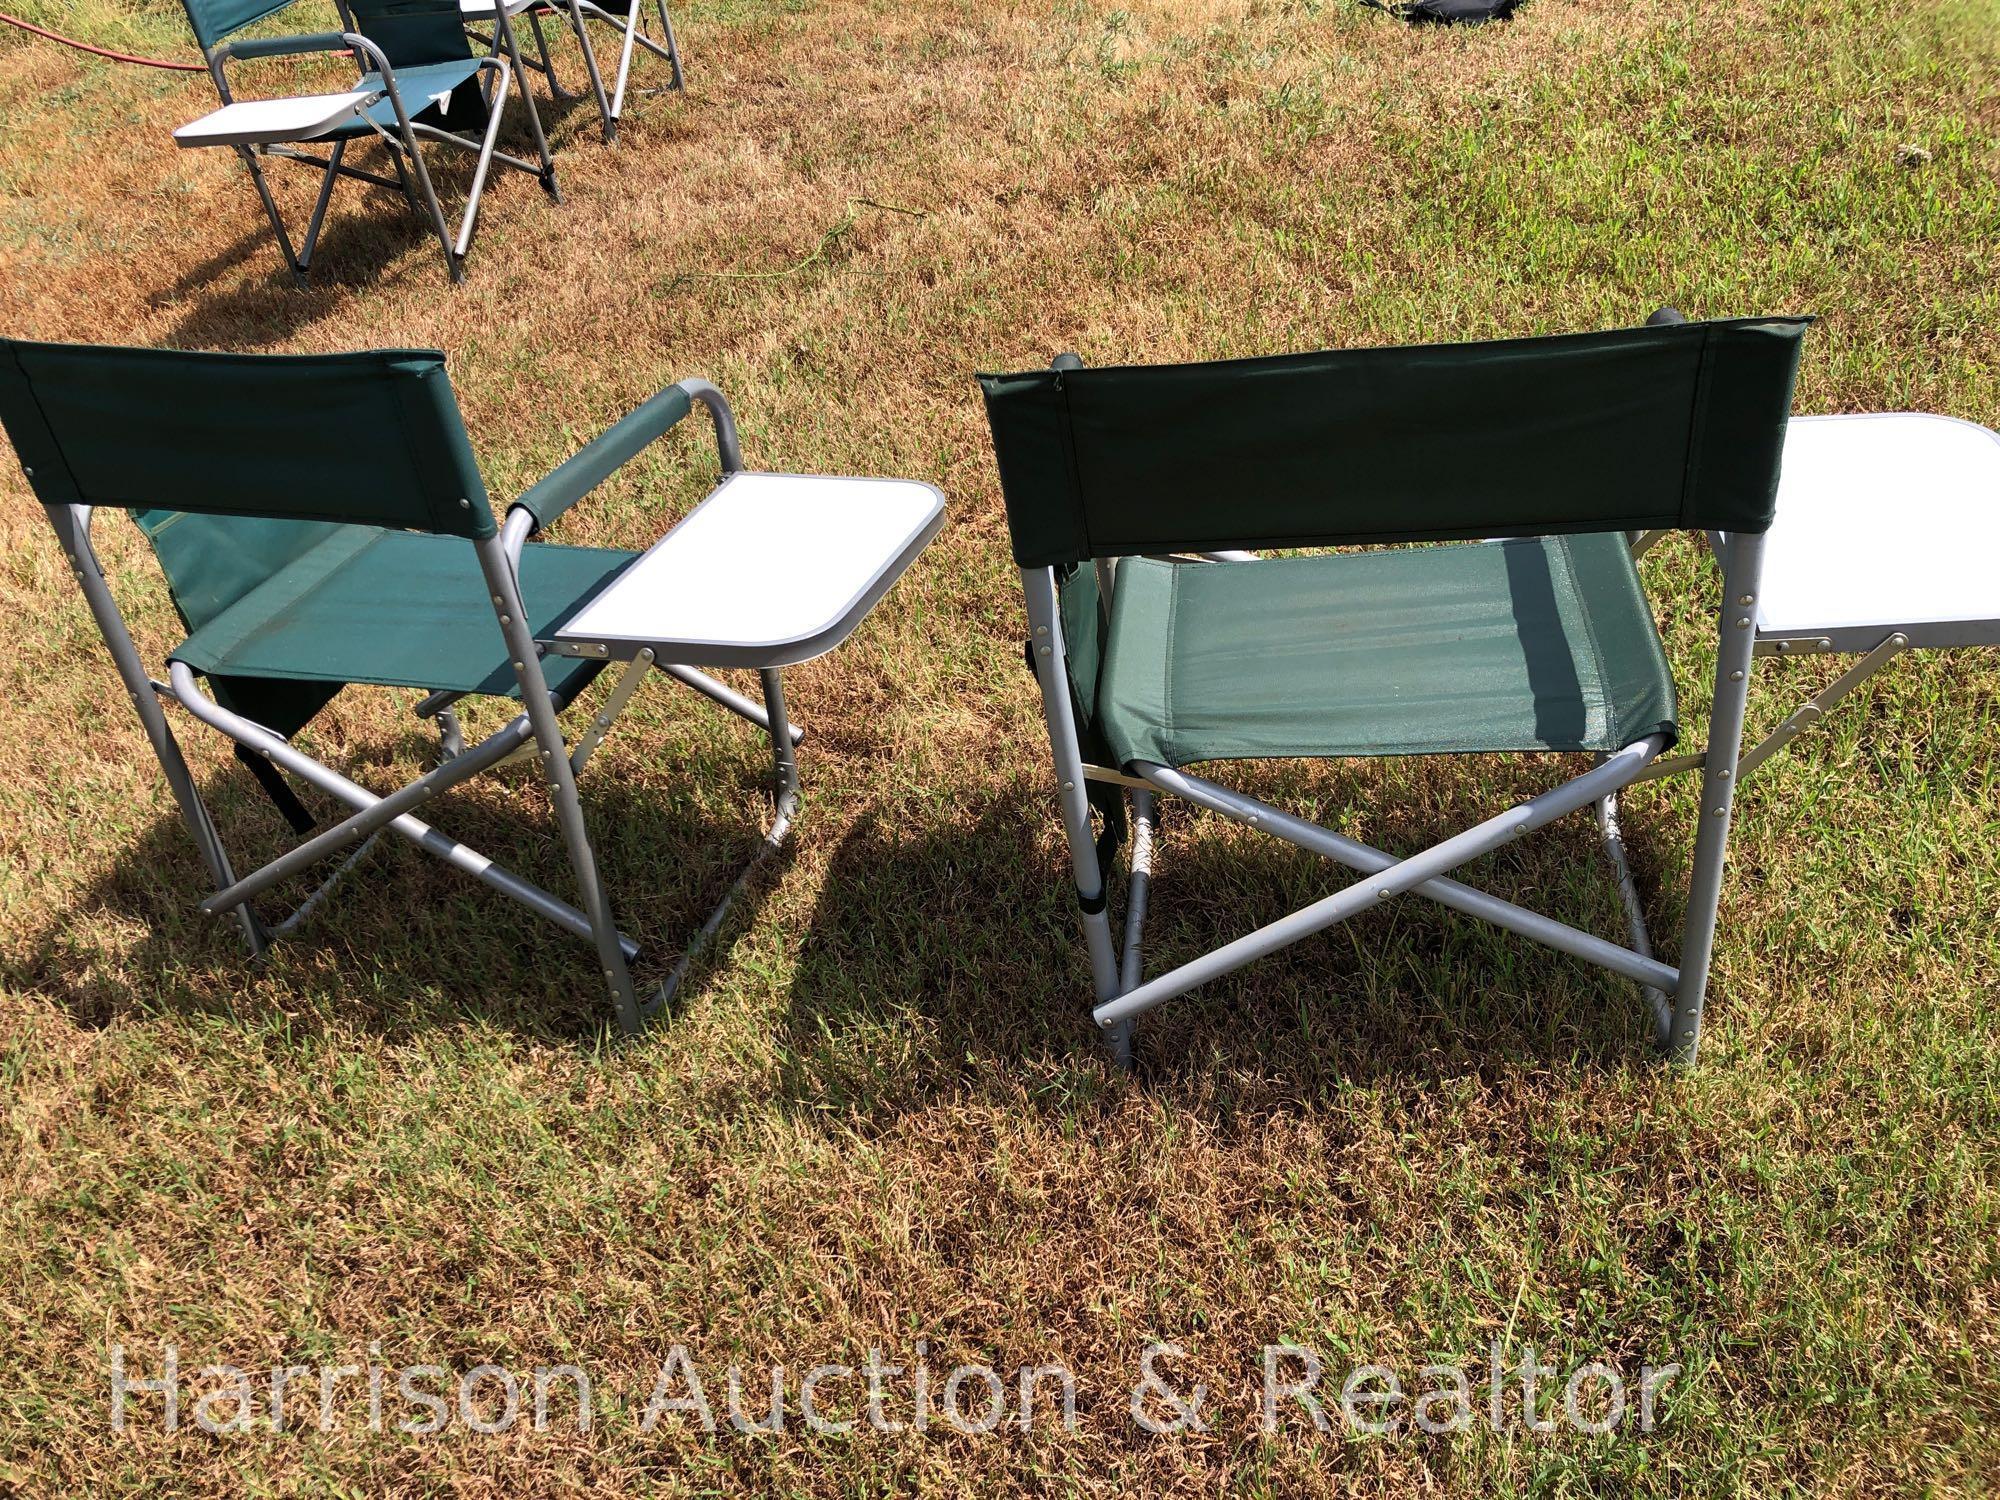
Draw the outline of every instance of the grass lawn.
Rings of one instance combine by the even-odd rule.
[[[1693,316],[1811,312],[1801,410],[1918,409],[2000,420],[2000,24],[1990,0],[1528,0],[1515,23],[1474,32],[1408,29],[1348,0],[688,0],[686,96],[638,98],[614,149],[581,106],[555,117],[563,208],[518,176],[497,178],[462,290],[392,199],[343,189],[309,291],[290,287],[235,159],[174,150],[167,131],[213,105],[204,77],[124,68],[0,31],[0,331],[38,337],[251,350],[442,347],[495,492],[511,495],[666,381],[704,374],[734,398],[753,467],[921,476],[950,496],[949,527],[845,650],[790,676],[808,796],[795,852],[740,910],[667,1024],[618,1044],[586,949],[398,842],[258,967],[225,922],[199,917],[199,864],[47,527],[11,462],[0,475],[0,605],[17,635],[0,673],[0,1494],[1213,1494],[1993,1494],[2000,1477],[2000,659],[1903,660],[1744,787],[1699,1070],[1659,1069],[1629,984],[1420,903],[1399,902],[1207,988],[1141,1023],[1137,1075],[1115,1075],[1097,1046],[990,446],[971,371],[1034,365],[1068,347],[1099,363],[1602,328],[1673,302]],[[594,760],[584,791],[621,919],[670,957],[756,834],[765,759],[744,725],[658,686]],[[1243,767],[1238,783],[1390,849],[1414,850],[1570,768],[1443,761]],[[1148,958],[1163,968],[1325,892],[1337,877],[1311,857],[1176,807],[1165,825]],[[321,1431],[310,1386],[269,1431],[270,1369],[581,1366],[595,1384],[588,1432],[563,1386],[544,1431],[405,1433],[393,1374],[380,1432],[350,1377]],[[1586,1432],[1486,1420],[1487,1360],[1553,1367],[1679,1365],[1649,1431]],[[558,540],[643,546],[706,489],[713,453],[694,422],[559,526]],[[1571,819],[1469,872],[1496,892],[1620,933],[1618,904],[1587,819]],[[306,733],[309,749],[383,790],[416,775],[431,747],[404,694],[353,689]],[[1346,1370],[1462,1368],[1480,1413],[1466,1431],[1362,1433],[1333,1410]],[[446,798],[438,824],[563,890],[562,856],[534,779],[512,772]],[[945,1373],[965,1363],[1069,1368],[1077,1416],[968,1434],[936,1415]],[[1716,578],[1689,537],[1644,562],[1695,736],[1705,718]],[[870,1351],[932,1372],[930,1428],[915,1430],[913,1370],[885,1381],[898,1432],[809,1426],[797,1413],[802,1373]],[[1691,782],[1631,795],[1625,827],[1657,932],[1676,931],[1691,845]],[[28,17],[152,56],[193,56],[169,0],[25,0]],[[188,725],[183,742],[242,866],[283,846],[285,829],[219,742]],[[100,516],[99,553],[151,662],[178,640],[164,587],[130,524]],[[1288,1400],[1265,1431],[1263,1347],[1290,1340],[1322,1358],[1332,1431]],[[1147,1433],[1128,1406],[1153,1341],[1176,1391],[1206,1386],[1202,1429]],[[156,1376],[171,1344],[183,1370],[179,1430],[148,1394],[111,1430],[111,1356]],[[191,1419],[223,1361],[256,1374],[255,1429],[216,1437]],[[779,1434],[731,1429],[722,1372],[741,1365],[753,1406],[782,1362],[793,1416]],[[1824,658],[1759,671],[1753,734],[1839,672]],[[722,1422],[642,1414],[678,1344]],[[853,1417],[862,1386],[834,1377],[821,1408]],[[311,181],[277,177],[302,220]]]

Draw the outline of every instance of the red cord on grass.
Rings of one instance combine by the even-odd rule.
[[[198,72],[208,71],[205,65],[147,58],[118,52],[73,39],[45,29],[0,10],[0,21],[13,25],[34,34],[72,48],[120,62],[168,70]]]

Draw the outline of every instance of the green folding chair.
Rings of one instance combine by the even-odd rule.
[[[491,16],[496,28],[490,55],[474,56],[458,0],[336,0],[342,30],[302,35],[244,37],[241,32],[295,4],[295,0],[181,0],[222,103],[218,109],[173,131],[176,144],[185,149],[222,147],[235,150],[245,165],[287,264],[298,282],[305,283],[337,179],[347,178],[398,191],[424,218],[440,244],[452,282],[461,283],[489,173],[496,164],[534,175],[553,201],[561,202],[552,156],[531,92],[522,84],[521,97],[537,158],[533,162],[498,149],[497,139],[509,94],[525,66],[504,4]],[[333,92],[237,100],[230,81],[231,62],[351,52],[358,76],[350,86]],[[319,168],[322,179],[303,235],[296,248],[262,168],[265,157],[299,161]],[[464,207],[455,231],[438,197],[422,147],[425,140],[471,152],[476,157]],[[390,178],[345,161],[348,146],[370,139],[383,145],[395,175]]]
[[[1682,1062],[1696,1057],[1751,665],[1764,532],[1770,525],[1804,320],[1768,319],[1673,324],[1574,336],[1324,353],[1181,366],[1087,369],[1072,354],[1045,371],[982,376],[1096,993],[1094,1015],[1120,1062],[1130,1063],[1132,1020],[1156,1005],[1397,897],[1415,893],[1634,979],[1651,998],[1661,1038]],[[1593,803],[1617,856],[1616,793],[1644,775],[1678,735],[1674,683],[1630,553],[1635,538],[1667,527],[1714,532],[1725,561],[1725,596],[1698,832],[1677,967],[1654,958],[1627,879],[1631,948],[1449,879],[1449,871]],[[1580,776],[1401,859],[1186,771],[1194,763],[1278,757],[1355,757],[1556,751],[1593,757]],[[1151,979],[1140,970],[1157,796],[1165,791],[1351,867],[1363,877],[1314,904]],[[1134,840],[1121,954],[1113,939],[1105,876],[1129,795]],[[1259,558],[1244,549],[1372,548]],[[1108,836],[1093,836],[1093,802]]]
[[[694,379],[666,387],[526,491],[496,524],[439,352],[390,350],[324,355],[236,355],[0,341],[0,419],[84,593],[216,888],[201,909],[234,914],[254,955],[309,914],[382,831],[395,832],[593,945],[620,1022],[630,1031],[667,1000],[754,870],[783,843],[798,806],[797,731],[786,713],[780,672],[839,644],[942,523],[941,496],[906,481],[746,473],[729,407],[713,385]],[[770,739],[776,809],[765,838],[663,985],[642,1003],[629,968],[640,946],[616,928],[584,824],[576,778],[639,684],[655,668],[756,724]],[[529,543],[529,539],[678,423],[698,403],[713,419],[723,478],[708,498],[646,553]],[[581,899],[573,906],[434,828],[418,814],[444,790],[515,757],[532,758],[551,800]],[[417,715],[440,724],[440,764],[401,789],[380,797],[299,750],[290,740],[348,683],[418,689]],[[249,876],[237,877],[162,709],[170,703],[226,736],[306,840]],[[152,543],[189,636],[169,654],[166,683],[148,675],[90,547],[91,515],[100,506],[130,510]],[[287,918],[267,927],[251,902],[283,880],[333,859],[338,866]],[[466,747],[453,705],[474,694],[516,699],[521,711],[483,742]],[[572,743],[558,717],[611,661],[628,663],[614,690]],[[285,779],[286,773],[355,809],[342,821],[317,829]],[[702,664],[756,668],[762,704],[695,669]]]

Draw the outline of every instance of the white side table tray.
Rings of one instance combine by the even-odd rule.
[[[547,643],[552,651],[569,656],[632,661],[647,651],[653,663],[695,666],[777,668],[803,663],[840,645],[943,525],[943,496],[931,485],[907,480],[732,472],[685,519],[578,611]]]
[[[1757,657],[1834,653],[1858,656],[1853,666],[1793,713],[1739,760],[1739,775],[1747,775],[1888,662],[1907,650],[2000,645],[2000,434],[1974,423],[1936,415],[1898,413],[1799,417],[1788,424],[1774,523],[1767,535],[1762,579],[1753,615]]]
[[[795,750],[803,735],[787,717],[781,671],[824,654],[845,641],[944,524],[944,497],[932,485],[905,480],[731,471],[690,514],[540,643],[554,654],[628,664],[570,756],[579,772],[650,671],[655,667],[765,729],[770,741],[775,781],[775,817],[762,841],[644,1012],[666,1004],[759,866],[782,846],[798,813],[799,781]],[[762,704],[699,671],[697,667],[755,668],[761,673]],[[732,427],[724,445],[725,462],[734,442]]]

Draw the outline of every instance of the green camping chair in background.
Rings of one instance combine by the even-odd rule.
[[[383,830],[392,831],[595,946],[603,979],[628,1031],[666,1000],[760,863],[781,845],[797,811],[796,731],[786,714],[780,671],[837,646],[895,581],[942,522],[942,497],[914,482],[747,472],[722,393],[699,379],[669,385],[528,489],[496,524],[439,352],[395,350],[323,355],[237,355],[0,341],[0,419],[61,543],[217,889],[202,910],[236,915],[253,954],[308,915]],[[642,1002],[628,968],[640,946],[615,927],[577,798],[577,776],[643,678],[656,668],[763,728],[771,745],[777,815],[754,855],[658,991]],[[712,415],[723,476],[713,493],[646,553],[529,543],[529,539],[678,423],[698,403]],[[574,907],[434,828],[417,814],[446,789],[513,758],[532,758],[550,797],[581,899]],[[300,751],[290,740],[348,683],[418,689],[417,714],[441,724],[441,764],[396,792],[380,797]],[[251,875],[238,878],[175,740],[163,703],[223,733],[306,840]],[[89,536],[93,506],[129,509],[151,541],[190,636],[169,654],[167,683],[149,677],[93,553]],[[267,928],[251,902],[280,881],[337,858],[335,872],[282,921]],[[453,705],[472,694],[517,698],[521,712],[479,744],[465,747]],[[611,661],[626,669],[574,745],[566,742],[559,716]],[[285,772],[356,810],[316,832]],[[761,705],[694,668],[700,663],[757,669]]]
[[[1096,1021],[1128,1064],[1131,1021],[1155,1005],[1411,892],[1627,976],[1648,992],[1662,1041],[1684,1062],[1696,1057],[1748,690],[1764,533],[1770,525],[1804,320],[1712,321],[1499,342],[1346,351],[1180,366],[1087,369],[1072,355],[1041,372],[982,376],[1092,970]],[[1725,562],[1720,646],[1691,880],[1677,967],[1654,958],[1617,843],[1616,794],[1646,774],[1679,733],[1674,684],[1631,554],[1637,540],[1667,527],[1712,532]],[[1199,762],[1265,758],[1540,752],[1590,755],[1588,771],[1421,852],[1400,859],[1183,769]],[[1346,865],[1362,877],[1336,893],[1152,979],[1140,972],[1156,798],[1165,791]],[[1591,804],[1597,806],[1634,932],[1629,949],[1449,878],[1456,867]],[[1116,838],[1093,839],[1092,803],[1115,832],[1129,791],[1134,839],[1121,954],[1107,914],[1107,867]],[[1252,559],[1243,549],[1373,549]]]
[[[458,0],[337,0],[343,30],[303,35],[239,38],[238,33],[294,4],[296,0],[182,0],[222,102],[221,107],[173,132],[177,146],[233,148],[245,163],[287,264],[301,283],[306,279],[336,181],[345,177],[396,190],[424,217],[439,240],[452,282],[461,282],[488,176],[494,163],[535,175],[552,199],[561,202],[549,146],[530,90],[522,84],[521,97],[537,155],[534,163],[496,148],[505,105],[523,64],[505,4],[485,17],[496,25],[492,55],[473,55]],[[350,87],[326,93],[236,100],[227,71],[231,61],[305,56],[351,50],[359,76]],[[302,238],[296,248],[262,169],[265,156],[298,160],[320,168],[320,186]],[[422,148],[426,140],[474,152],[476,160],[464,207],[454,232],[436,191]],[[357,167],[344,160],[350,144],[373,139],[386,146],[394,178]],[[324,157],[301,147],[324,145]]]

